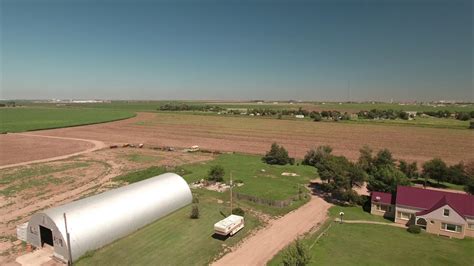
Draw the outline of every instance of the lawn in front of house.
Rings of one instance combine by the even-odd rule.
[[[472,265],[473,259],[474,239],[467,238],[462,240],[445,238],[423,232],[419,234],[411,234],[404,229],[385,225],[365,224],[341,224],[333,221],[331,226],[319,240],[315,242],[319,232],[307,237],[303,241],[309,247],[312,258],[311,265],[431,265]],[[282,251],[276,256],[267,265],[282,265]]]
[[[334,206],[329,209],[329,213],[330,217],[334,220],[336,218],[340,218],[340,212],[344,213],[343,219],[346,220],[359,220],[368,221],[383,222],[388,223],[393,222],[393,221],[386,219],[381,216],[374,215],[368,212],[364,211],[362,207],[360,206],[336,206],[338,205]]]

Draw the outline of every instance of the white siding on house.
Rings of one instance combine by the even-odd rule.
[[[431,220],[435,220],[442,221],[446,223],[461,225],[464,225],[467,221],[461,216],[452,208],[448,205],[444,206],[439,208],[429,213],[424,215],[418,216],[419,217],[425,218],[427,221]],[[445,209],[449,210],[449,216],[444,216],[444,211]]]

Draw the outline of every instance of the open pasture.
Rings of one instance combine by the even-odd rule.
[[[117,110],[66,108],[43,108],[39,107],[35,108],[25,107],[17,107],[13,108],[0,108],[0,132],[18,132],[45,129],[66,127],[73,126],[99,123],[123,119],[133,117],[134,113],[129,111]]]

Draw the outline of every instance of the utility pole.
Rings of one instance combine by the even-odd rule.
[[[68,231],[67,222],[66,213],[63,213],[64,221],[65,225],[66,237],[68,252],[69,259],[68,261],[68,265],[72,266],[73,264],[71,248],[70,243],[70,236]]]
[[[230,202],[231,214],[232,216],[233,204],[232,189],[233,185],[232,178],[232,170],[230,173]]]
[[[350,104],[351,100],[351,93],[350,80],[348,80],[348,101]]]

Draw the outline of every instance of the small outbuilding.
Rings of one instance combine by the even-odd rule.
[[[65,262],[75,261],[87,252],[97,249],[129,234],[144,226],[149,224],[191,203],[192,199],[192,193],[186,181],[179,175],[172,173],[167,173],[103,193],[39,212],[32,216],[27,226],[27,242],[39,248],[46,244],[54,247],[54,256]]]

